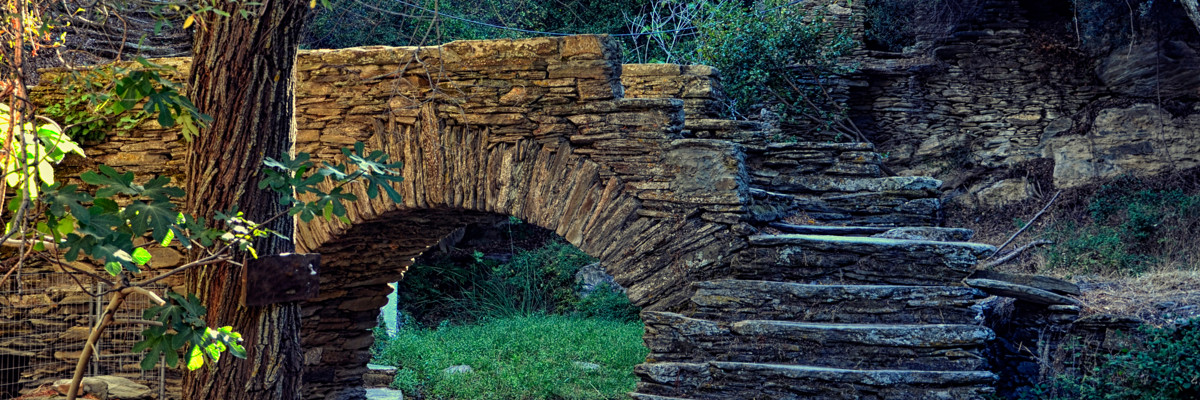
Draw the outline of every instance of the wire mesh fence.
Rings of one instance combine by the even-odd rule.
[[[87,276],[27,268],[34,272],[17,271],[0,286],[0,399],[14,399],[39,387],[57,380],[70,378],[89,334],[112,295],[93,297],[90,293],[100,293],[108,289]],[[152,393],[162,398],[164,368],[144,372],[140,367],[141,355],[130,352],[135,343],[140,341],[142,325],[134,323],[118,323],[109,327],[97,343],[96,351],[85,372],[87,376],[110,375],[124,377],[149,386]],[[140,321],[142,311],[150,306],[147,299],[131,295],[115,316],[116,321]],[[147,289],[160,293],[163,287]]]

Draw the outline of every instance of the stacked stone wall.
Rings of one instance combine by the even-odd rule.
[[[0,287],[0,398],[13,398],[28,390],[71,376],[89,334],[96,321],[96,311],[107,305],[108,296],[98,299],[90,294],[103,289],[91,278],[82,274],[69,275],[47,262],[32,259]],[[91,362],[89,374],[114,375],[146,382],[154,393],[158,392],[160,370],[142,371],[138,365],[142,356],[128,352],[141,338],[142,325],[119,323],[108,328],[97,342],[98,359]],[[148,300],[134,297],[116,315],[117,321],[141,320],[141,312],[148,304]],[[176,387],[163,387],[170,398],[180,398]],[[173,369],[166,372],[170,380],[180,379],[179,371]],[[87,263],[75,263],[76,267],[91,268]],[[17,255],[5,252],[4,257]]]
[[[1042,14],[1034,15],[1018,0],[991,0],[982,2],[978,14],[960,24],[945,38],[928,38],[906,55],[863,53],[860,80],[852,84],[850,96],[851,115],[888,157],[888,164],[900,174],[933,176],[948,181],[945,190],[969,193],[957,199],[970,206],[997,206],[1035,195],[1038,183],[1003,177],[1009,168],[1040,159],[1054,161],[1053,186],[1073,187],[1123,174],[1150,175],[1197,166],[1197,152],[1185,144],[1195,140],[1200,127],[1196,118],[1200,84],[1196,80],[1200,40],[1185,38],[1166,39],[1161,46],[1141,42],[1112,50],[1110,55],[1090,56],[1071,46],[1068,32]],[[1178,49],[1179,58],[1162,58],[1169,49]],[[1166,104],[1175,104],[1174,113],[1165,111]]]
[[[385,283],[399,280],[417,255],[459,226],[497,215],[511,215],[552,230],[604,262],[634,302],[649,308],[668,308],[686,299],[685,282],[714,273],[744,241],[732,232],[751,229],[743,222],[749,190],[742,147],[726,141],[683,138],[683,100],[624,98],[616,49],[603,37],[578,37],[456,42],[437,47],[415,48],[373,47],[302,52],[298,57],[296,148],[326,162],[342,156],[338,148],[360,141],[403,162],[402,204],[367,199],[362,187],[353,187],[361,201],[348,207],[353,225],[318,220],[297,227],[298,250],[323,253],[322,294],[304,304],[305,392],[309,398],[354,398],[360,391],[378,310],[389,290]],[[176,133],[148,121],[133,132],[87,146],[88,159],[71,159],[64,167],[64,176],[104,163],[135,171],[142,180],[156,174],[181,178],[186,146]],[[47,105],[62,97],[60,85],[33,88],[34,100]],[[186,60],[158,60],[176,68],[178,77],[187,76]],[[43,82],[52,82],[67,71],[43,71]],[[674,234],[683,231],[695,233],[683,238]]]
[[[682,99],[687,119],[720,119],[729,115],[729,103],[722,91],[720,73],[713,67],[701,65],[655,64],[625,64],[622,67],[621,78],[626,98],[661,98]]]

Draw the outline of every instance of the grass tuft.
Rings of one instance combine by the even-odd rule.
[[[403,329],[383,350],[375,362],[396,366],[399,370],[393,386],[413,399],[619,399],[634,390],[637,379],[632,372],[633,366],[645,360],[648,352],[641,340],[642,323],[548,315],[528,316],[486,320],[474,325],[444,326],[434,329]],[[470,365],[474,372],[459,374],[445,374],[444,369],[456,365]],[[596,369],[582,368],[577,362],[598,364]]]

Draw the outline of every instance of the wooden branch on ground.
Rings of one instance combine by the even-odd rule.
[[[1040,216],[1046,212],[1062,192],[1062,190],[1058,190],[1042,209],[1038,212],[1020,229],[1015,233],[1005,242],[994,251],[990,256],[985,259],[985,261],[994,257],[1014,240],[1031,226]]]
[[[985,268],[993,268],[1008,262],[1014,259],[1021,254],[1034,247],[1052,244],[1055,242],[1043,239],[1031,242],[1012,251],[1000,258],[985,265]]]

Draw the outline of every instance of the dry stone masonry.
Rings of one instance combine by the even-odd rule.
[[[978,2],[978,13],[956,25],[946,37],[918,38],[918,45],[902,53],[864,52],[860,58],[861,72],[849,82],[851,115],[889,156],[889,164],[904,174],[929,175],[948,180],[950,188],[968,194],[958,198],[969,206],[995,207],[1032,197],[1038,187],[1027,179],[1010,177],[1004,172],[1035,162],[1053,163],[1053,185],[1059,188],[1075,187],[1122,175],[1148,176],[1196,167],[1200,156],[1195,145],[1200,126],[1200,37],[1193,28],[1176,38],[1144,33],[1135,43],[1107,49],[1108,53],[1090,57],[1077,47],[1074,32],[1058,31],[1075,18],[1067,3],[1012,0],[987,0]]]
[[[868,399],[987,398],[997,380],[982,352],[995,333],[982,325],[977,301],[985,294],[963,284],[979,259],[995,251],[991,246],[967,242],[970,231],[939,228],[938,180],[926,177],[884,177],[881,157],[870,143],[772,143],[773,128],[764,124],[721,120],[720,75],[708,67],[620,65],[613,43],[600,36],[457,42],[426,48],[371,47],[303,52],[299,55],[297,149],[324,161],[341,156],[338,147],[361,141],[404,162],[403,203],[364,199],[348,207],[351,224],[318,220],[297,227],[298,250],[324,254],[320,296],[304,303],[305,397],[312,399],[362,399],[373,328],[391,282],[401,279],[416,256],[465,224],[507,214],[552,230],[600,260],[637,305],[643,306],[649,358],[635,370],[640,379],[634,399]],[[147,178],[154,173],[179,177],[184,148],[176,134],[147,122],[144,128],[88,147],[88,159],[72,159],[69,168],[87,168],[99,162],[126,167]],[[56,86],[35,87],[33,97],[44,104],[61,97]],[[163,60],[186,72],[186,60]],[[64,72],[44,71],[44,82]]]

